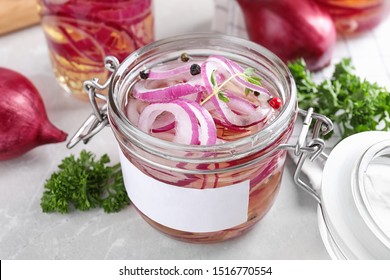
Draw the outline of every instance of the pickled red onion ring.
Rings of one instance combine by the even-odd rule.
[[[197,103],[189,103],[188,101],[188,104],[195,114],[198,120],[200,128],[199,131],[199,141],[200,145],[212,145],[216,143],[216,127],[213,119],[209,111]]]
[[[233,111],[229,107],[228,103],[226,103],[220,100],[214,95],[211,99],[217,111],[223,119],[225,124],[235,126],[245,127],[257,124],[261,122],[265,122],[271,110],[270,106],[266,107],[259,105],[252,113],[246,114],[238,114]],[[241,107],[238,109],[243,109],[242,112],[246,110]]]
[[[226,103],[221,101],[215,94],[210,100],[214,106],[217,113],[222,118],[221,122],[228,125],[233,126],[242,126],[244,127],[249,126],[265,121],[267,117],[271,111],[271,107],[266,102],[258,106],[252,111],[248,112],[248,107],[242,103],[241,104],[234,104],[236,110],[244,114],[238,114],[232,111],[229,107],[230,102]],[[212,93],[213,87],[209,77],[211,77],[213,71],[216,70],[217,63],[213,61],[207,61],[201,65],[202,69],[201,74],[207,91]]]
[[[175,123],[174,121],[169,123],[164,126],[156,127],[158,128],[153,128],[152,131],[153,133],[157,133],[166,132],[171,130],[175,127]]]
[[[201,75],[205,88],[208,93],[208,94],[212,94],[213,90],[213,86],[210,80],[210,78],[212,75],[213,71],[217,69],[217,65],[214,63],[207,61],[205,61],[201,66]],[[221,78],[217,79],[220,80],[220,79]]]
[[[126,115],[130,122],[134,124],[137,124],[139,119],[140,114],[147,105],[148,107],[148,103],[135,99],[129,99],[129,101],[127,105]]]
[[[150,79],[154,79],[158,80],[167,79],[171,78],[177,75],[188,73],[190,73],[190,64],[185,64],[176,68],[160,70],[159,69],[151,68],[148,72],[148,78]]]
[[[226,96],[231,100],[227,104],[228,106],[231,110],[240,114],[250,114],[255,113],[256,109],[259,105],[257,105],[244,98],[238,96],[229,92],[226,92]]]
[[[228,72],[231,76],[239,74],[244,72],[245,70],[235,62],[221,56],[214,55],[209,57],[208,57],[207,61],[213,62],[217,63],[216,70],[220,71],[225,70],[224,72]],[[271,95],[268,90],[264,87],[249,82],[242,77],[240,76],[235,76],[234,79],[240,84],[246,88],[250,89],[250,90],[265,94],[269,97]]]
[[[180,99],[196,102],[196,103],[200,103],[201,99],[202,99],[203,91],[201,92],[195,92],[197,93],[187,95],[179,98]]]
[[[164,103],[153,103],[147,106],[140,115],[139,121],[137,126],[141,130],[149,134],[152,132],[152,128],[155,121],[158,116],[165,112],[173,114],[175,119],[176,133],[172,140],[173,142],[185,144],[197,144],[199,140],[199,134],[196,116],[190,107],[184,101],[178,100]]]
[[[163,113],[161,114],[160,114],[154,123],[152,128],[152,132],[155,133],[165,132],[170,130],[174,128],[175,126],[175,120],[174,116],[170,113]]]
[[[206,145],[215,144],[216,140],[216,128],[211,116],[206,109],[205,109],[198,104],[194,102],[179,100],[174,100],[174,101],[163,103],[152,103],[145,108],[140,115],[138,123],[138,128],[147,133],[153,132],[153,127],[158,117],[165,112],[172,114],[175,120],[175,134],[173,137],[172,141],[177,143],[195,145]]]
[[[211,56],[203,61],[198,61],[200,68],[200,75],[192,76],[189,70],[190,64],[161,65],[148,70],[148,75],[133,86],[132,95],[137,101],[144,105],[140,108],[136,107],[136,112],[128,112],[129,115],[135,114],[128,119],[135,119],[139,129],[160,139],[188,145],[212,145],[225,141],[218,138],[221,133],[220,126],[232,131],[237,130],[237,133],[250,133],[249,127],[256,125],[258,130],[265,125],[273,110],[267,101],[270,95],[267,89],[255,83],[257,75],[252,75],[253,71],[247,71],[235,62],[221,56]],[[246,94],[248,89],[262,93],[261,95],[250,93]]]
[[[140,115],[144,108],[150,104],[136,99],[130,99],[129,103],[127,105],[127,117],[130,121],[131,123],[136,124],[138,123]],[[159,116],[158,120],[155,122],[153,127],[152,132],[165,132],[169,130],[174,128],[175,125],[173,116],[170,113],[169,115]]]
[[[194,79],[187,82],[183,82],[168,86],[159,88],[149,89],[145,87],[146,83],[142,82],[138,82],[133,88],[133,96],[137,99],[144,101],[151,102],[164,102],[174,100],[184,96],[187,96],[193,94],[202,92],[205,90],[204,86],[199,83],[199,79]]]

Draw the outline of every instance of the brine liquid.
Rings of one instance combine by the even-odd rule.
[[[339,32],[347,35],[361,33],[370,30],[376,26],[389,14],[390,8],[390,0],[316,0],[320,5],[329,11],[335,22],[336,28]]]
[[[98,78],[101,84],[108,78],[108,72],[104,67],[104,58],[111,55],[117,57],[120,62],[135,50],[153,41],[154,37],[153,17],[151,7],[151,0],[104,1],[72,0],[55,1],[51,0],[39,0],[38,7],[43,29],[46,36],[50,56],[55,76],[62,87],[70,94],[83,98],[89,98],[82,90],[83,81]]]
[[[121,147],[122,151],[128,160],[135,166],[145,174],[154,179],[170,185],[185,188],[203,189],[218,188],[229,186],[245,181],[249,181],[248,213],[246,222],[230,228],[211,232],[190,232],[168,227],[152,219],[143,213],[142,209],[138,209],[138,205],[133,204],[144,219],[155,228],[173,238],[192,243],[213,243],[222,241],[237,237],[251,229],[266,214],[273,204],[278,193],[281,182],[284,167],[286,152],[282,150],[275,153],[261,162],[251,166],[243,168],[237,168],[237,170],[230,172],[211,174],[202,174],[202,170],[216,169],[220,166],[227,165],[232,166],[249,160],[261,154],[252,155],[237,161],[233,161],[222,164],[199,164],[199,174],[190,174],[176,173],[150,166],[146,163],[138,160],[130,155],[122,145]],[[290,130],[279,140],[285,141],[284,137],[288,138]],[[222,217],[214,217],[210,216],[210,220],[214,220]],[[270,148],[275,148],[278,143],[274,143]],[[142,187],[141,184],[133,187]],[[175,215],[181,215],[180,212]]]
[[[264,216],[271,207],[279,190],[287,151],[275,149],[282,143],[286,143],[290,137],[296,118],[292,118],[288,123],[288,127],[273,141],[269,143],[260,151],[254,151],[243,157],[235,158],[232,150],[231,155],[225,162],[210,163],[209,157],[213,158],[212,148],[201,157],[209,160],[208,163],[201,163],[177,162],[151,153],[147,150],[133,144],[126,140],[122,135],[118,136],[121,149],[125,158],[146,175],[163,183],[180,188],[205,189],[217,189],[249,181],[249,197],[246,197],[248,204],[247,221],[227,229],[223,229],[211,232],[190,232],[169,227],[152,219],[144,213],[139,205],[133,203],[144,219],[154,227],[164,233],[179,240],[196,243],[208,243],[217,242],[237,237],[251,228]],[[279,109],[274,110],[270,115],[266,123],[258,123],[248,127],[241,127],[229,126],[216,122],[218,116],[213,114],[212,109],[207,108],[215,121],[217,129],[217,143],[229,142],[238,140],[253,134],[262,129],[266,129],[268,125],[279,113]],[[130,88],[122,108],[129,119],[136,127],[141,111],[149,104],[134,98]],[[140,80],[148,88],[157,88],[172,85],[181,82],[179,78],[168,80],[160,80],[148,82]],[[175,134],[175,127],[161,133],[150,131],[151,135],[164,140],[171,141],[169,135]],[[263,102],[268,102],[253,94],[245,98],[259,106]],[[179,67],[176,61],[163,66],[167,69]],[[268,155],[261,161],[254,164],[246,164],[266,154]],[[273,96],[279,96],[269,85],[267,88]],[[227,217],[209,216],[211,221]],[[169,168],[180,168],[182,172],[175,171]],[[141,183],[130,187],[142,188]],[[229,171],[220,172],[218,171],[230,167]],[[198,102],[204,106],[208,106],[207,103]],[[188,153],[189,158],[194,155],[192,153]],[[215,169],[214,173],[207,172]],[[223,203],[223,201],[216,201],[216,203]],[[235,90],[231,86],[229,90]],[[172,151],[166,151],[169,155]],[[186,174],[186,170],[192,170]],[[240,92],[241,96],[246,95]]]
[[[182,231],[167,227],[151,219],[147,216],[143,214],[141,210],[137,209],[145,220],[155,228],[172,237],[184,241],[194,243],[214,243],[234,238],[239,236],[251,229],[268,211],[271,207],[279,190],[283,169],[285,154],[280,154],[280,164],[272,167],[274,170],[265,175],[264,176],[264,180],[255,184],[251,184],[250,189],[249,198],[248,217],[247,221],[237,226],[227,229],[218,231],[197,233]],[[204,181],[199,180],[201,185],[208,179],[205,176]],[[218,188],[218,182],[216,186]]]

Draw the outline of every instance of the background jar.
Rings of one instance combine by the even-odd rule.
[[[333,19],[338,32],[345,35],[356,35],[371,30],[381,23],[389,14],[390,10],[390,0],[356,0],[352,1],[348,0],[316,0],[320,6],[329,12]]]
[[[104,67],[103,61],[106,56],[113,55],[121,61],[130,53],[154,40],[154,32],[152,8],[152,0],[38,0],[38,10],[41,18],[41,22],[47,41],[50,57],[55,75],[62,88],[71,95],[82,98],[88,98],[82,90],[83,81],[94,78],[101,80],[107,79],[109,73]]]
[[[265,215],[272,205],[277,194],[281,181],[286,154],[279,146],[287,142],[292,132],[297,114],[296,88],[288,69],[277,57],[259,45],[241,39],[219,35],[191,35],[176,37],[156,42],[138,50],[132,54],[118,67],[111,80],[108,98],[108,118],[120,148],[122,166],[127,190],[134,205],[146,221],[159,230],[173,237],[186,241],[203,243],[220,241],[236,237],[249,229]],[[141,131],[126,118],[126,101],[131,88],[139,77],[140,71],[165,62],[176,60],[184,52],[195,58],[205,58],[210,55],[221,55],[237,62],[244,67],[251,67],[258,70],[262,79],[262,85],[283,100],[283,107],[275,119],[262,130],[239,140],[211,146],[182,145],[155,138]],[[206,195],[195,203],[182,203],[187,199],[191,199],[198,195]],[[225,196],[224,192],[237,187],[238,195]],[[216,213],[215,209],[219,208],[220,204],[224,204],[221,209],[227,209],[226,213]],[[211,193],[215,200],[209,205],[204,205],[210,198],[207,193]],[[235,209],[246,212],[237,219]],[[160,187],[165,189],[156,197]],[[224,225],[218,226],[222,220],[227,220]],[[135,180],[137,176],[144,177],[139,181]],[[158,201],[149,201],[152,197]]]

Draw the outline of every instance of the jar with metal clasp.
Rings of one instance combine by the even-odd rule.
[[[302,156],[302,161],[308,156],[315,158],[321,154],[325,145],[320,136],[332,130],[332,123],[325,117],[311,111],[298,110],[295,84],[287,66],[271,52],[253,42],[228,36],[211,34],[195,34],[175,37],[157,41],[132,53],[121,63],[113,57],[106,57],[105,66],[113,73],[106,82],[101,84],[97,79],[84,82],[84,90],[88,93],[92,107],[93,113],[68,143],[68,147],[72,147],[80,141],[86,142],[108,124],[117,140],[113,145],[118,145],[125,185],[129,196],[134,206],[145,220],[154,227],[167,235],[187,242],[200,243],[218,242],[236,237],[247,231],[263,218],[271,207],[277,196],[283,174],[285,159],[288,150],[293,150],[296,156]],[[195,145],[179,144],[155,137],[141,130],[129,119],[128,112],[129,95],[140,78],[140,74],[143,70],[172,63],[184,53],[198,62],[210,56],[215,55],[229,59],[241,67],[255,69],[260,76],[262,85],[275,96],[281,99],[282,105],[273,118],[258,130],[252,131],[233,140],[218,142],[212,145]],[[299,114],[306,120],[297,143],[289,143],[290,137]],[[233,133],[239,133],[243,130],[226,131],[222,127],[220,132],[226,139]],[[311,121],[315,122],[313,133],[308,137]],[[108,87],[108,96],[100,93]]]

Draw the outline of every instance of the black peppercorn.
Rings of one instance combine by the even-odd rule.
[[[195,76],[196,75],[200,74],[201,73],[201,69],[200,65],[196,64],[192,64],[190,68],[190,71],[191,75]]]
[[[190,58],[187,53],[182,53],[180,57],[181,61],[184,62],[188,62]]]
[[[145,70],[140,71],[140,75],[139,73],[141,79],[146,79],[144,80],[148,79],[149,75],[149,73]]]
[[[257,91],[254,91],[253,93],[256,97],[260,95],[261,94]]]

